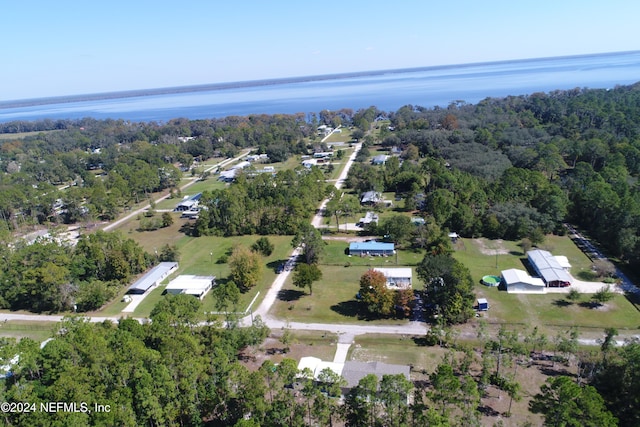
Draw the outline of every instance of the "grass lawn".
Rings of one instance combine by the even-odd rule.
[[[234,245],[238,244],[248,247],[257,240],[259,236],[245,236],[229,238],[210,236],[204,236],[198,238],[184,237],[179,240],[179,245],[181,256],[179,270],[172,278],[180,274],[207,275],[215,276],[221,281],[226,279],[229,272],[227,263],[217,264],[217,260],[231,250]],[[253,308],[258,306],[276,275],[275,270],[280,263],[287,259],[292,250],[290,236],[268,236],[275,247],[273,254],[263,260],[264,266],[262,278],[257,285],[248,292],[241,295],[238,307],[243,312],[259,291],[260,293],[254,304]],[[157,289],[153,290],[136,309],[133,316],[148,316],[154,306],[162,296],[164,285]],[[203,311],[215,311],[215,301],[209,292],[203,300]]]
[[[425,370],[430,373],[435,371],[438,364],[442,362],[443,358],[450,350],[436,346],[432,347],[425,347],[416,344],[410,337],[378,334],[366,334],[355,337],[354,344],[350,348],[347,360],[367,362],[374,361],[378,361],[391,364],[411,365],[417,370]]]
[[[197,238],[186,237],[180,241],[181,260],[179,269],[171,278],[181,274],[204,275],[216,276],[220,282],[227,279],[229,271],[227,263],[217,264],[217,260],[231,250],[234,245],[238,244],[248,247],[257,240],[259,236],[244,236],[229,238],[210,236],[205,236]],[[275,270],[280,263],[287,259],[293,249],[290,244],[291,236],[268,236],[275,247],[273,254],[263,260],[264,266],[262,278],[256,286],[249,291],[241,295],[237,310],[242,311],[246,310],[251,301],[259,294],[252,308],[257,308],[276,276]],[[136,309],[133,315],[137,317],[147,317],[155,305],[161,298],[165,286],[161,286],[151,292]],[[203,300],[202,307],[203,312],[215,311],[215,300],[209,292]]]
[[[126,313],[123,315],[131,315],[131,317],[148,317],[155,306],[163,297],[162,293],[166,287],[166,283],[152,290],[136,308],[133,313]]]
[[[134,218],[119,226],[117,230],[124,234],[126,237],[131,238],[138,242],[146,251],[152,254],[166,244],[175,244],[179,247],[189,238],[179,231],[182,226],[190,222],[186,219],[180,219],[180,213],[170,213],[175,221],[171,226],[152,231],[138,231],[140,222],[139,218],[145,217],[141,214],[138,218]],[[162,214],[156,212],[156,216],[160,217]]]
[[[583,295],[579,301],[571,304],[567,303],[564,295],[555,293],[540,295],[509,294],[496,288],[487,287],[480,284],[481,277],[488,274],[499,275],[501,270],[512,268],[524,269],[522,262],[524,255],[517,242],[504,241],[500,243],[482,239],[482,243],[469,239],[461,239],[456,246],[454,257],[465,264],[469,269],[475,284],[476,296],[488,298],[490,309],[484,316],[489,323],[530,326],[537,326],[543,329],[554,330],[574,326],[587,330],[591,329],[601,331],[607,327],[616,327],[620,332],[640,329],[640,313],[623,295],[617,295],[603,307],[597,309],[591,308],[589,302],[591,295]],[[562,254],[568,257],[572,265],[572,275],[589,268],[590,263],[568,237],[560,236],[548,236],[543,246],[557,254]],[[496,248],[500,245],[510,254],[484,255],[479,248]]]
[[[13,338],[19,340],[26,337],[34,340],[38,342],[41,342],[53,336],[54,334],[54,329],[57,324],[52,322],[24,321],[9,321],[0,323],[0,336],[4,337]]]
[[[346,127],[341,127],[339,132],[333,132],[324,142],[328,144],[332,143],[341,142],[349,142],[352,140],[351,135],[352,131]]]
[[[355,297],[359,290],[359,281],[362,274],[366,272],[369,267],[363,266],[353,266],[349,267],[320,265],[324,277],[313,284],[313,294],[309,296],[307,288],[303,291],[292,284],[292,274],[286,281],[271,312],[277,317],[290,321],[314,323],[359,323],[367,318],[366,314],[362,309]],[[385,319],[381,320],[370,320],[366,323],[377,324],[405,324],[406,320]]]

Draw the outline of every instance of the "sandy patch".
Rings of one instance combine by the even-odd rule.
[[[492,240],[483,239],[477,238],[479,239],[473,239],[473,241],[479,249],[482,254],[487,255],[502,255],[509,254],[509,250],[505,247],[502,239]]]

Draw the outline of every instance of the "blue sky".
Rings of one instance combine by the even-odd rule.
[[[0,32],[0,100],[8,100],[139,89],[361,71],[635,50],[640,50],[640,2],[629,0],[455,0],[441,1],[423,0],[403,1],[353,0],[308,2],[301,0],[184,0],[180,1],[146,0],[75,1],[65,0],[18,0],[2,2]]]

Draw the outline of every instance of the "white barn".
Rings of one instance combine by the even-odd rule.
[[[194,296],[200,299],[203,299],[207,292],[212,288],[215,278],[214,276],[180,275],[170,282],[165,289],[165,294],[185,294]]]
[[[506,287],[507,293],[546,294],[546,287],[544,281],[541,279],[530,276],[526,271],[517,269],[511,269],[507,270],[503,270],[501,273],[502,280]]]

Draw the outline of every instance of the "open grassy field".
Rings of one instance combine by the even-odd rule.
[[[38,342],[41,342],[53,336],[54,332],[55,324],[51,322],[21,321],[9,321],[0,323],[0,337],[14,338],[18,340],[26,337]]]
[[[589,301],[591,295],[582,295],[580,300],[570,303],[564,298],[564,294],[555,293],[540,295],[509,294],[504,291],[482,285],[479,280],[486,274],[499,275],[501,270],[512,268],[525,269],[522,262],[525,257],[517,242],[501,241],[492,242],[485,239],[461,239],[454,254],[455,258],[464,263],[470,269],[475,285],[476,297],[485,297],[489,300],[490,310],[483,315],[489,323],[507,324],[515,326],[539,327],[549,331],[575,326],[582,330],[602,331],[605,327],[615,327],[622,333],[636,333],[640,327],[640,313],[623,295],[617,295],[602,307],[594,309]],[[572,266],[572,274],[584,280],[587,275],[579,273],[589,271],[590,261],[566,236],[548,236],[543,246],[554,253],[567,256]],[[496,255],[487,253],[498,248],[509,253]]]
[[[332,143],[341,142],[349,142],[352,140],[351,135],[352,131],[346,127],[341,127],[339,132],[333,132],[324,142],[328,144]]]
[[[148,252],[152,254],[166,244],[174,244],[179,247],[189,239],[189,238],[179,230],[186,224],[190,224],[188,219],[179,219],[180,213],[171,213],[174,222],[171,226],[152,231],[139,231],[141,215],[137,218],[134,218],[119,226],[116,230],[122,233],[127,237],[136,241]],[[156,213],[157,217],[162,214]]]
[[[49,130],[45,131],[34,131],[30,132],[8,133],[0,133],[0,140],[16,140],[31,136],[35,136],[39,134],[46,134],[54,132],[60,132],[60,130]]]
[[[393,364],[409,365],[413,366],[417,369],[425,370],[432,373],[448,351],[440,347],[430,347],[426,348],[415,343],[412,337],[377,334],[367,334],[356,337],[348,353],[347,360],[364,361],[362,362],[378,361]]]
[[[359,290],[359,279],[368,270],[368,266],[353,266],[349,267],[337,266],[321,266],[323,278],[313,284],[313,294],[309,295],[307,289],[303,290],[292,285],[292,276],[287,279],[271,312],[277,317],[290,321],[328,323],[358,323],[366,320],[368,324],[405,324],[406,320],[385,319],[381,320],[370,320],[356,299],[356,295]]]

